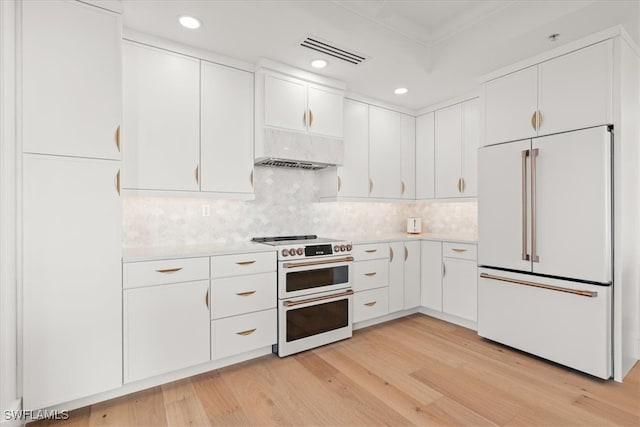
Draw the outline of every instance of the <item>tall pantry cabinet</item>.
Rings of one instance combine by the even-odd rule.
[[[45,2],[22,2],[21,20],[22,118],[22,234],[23,404],[25,410],[38,409],[117,388],[122,384],[121,239],[120,166],[121,78],[121,18],[119,14],[78,2],[49,1]]]

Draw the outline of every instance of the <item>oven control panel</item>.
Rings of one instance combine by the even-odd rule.
[[[326,244],[304,245],[300,246],[296,245],[288,246],[281,248],[278,253],[278,258],[295,259],[317,257],[336,255],[346,255],[350,253],[352,249],[352,244],[345,242],[335,242]]]

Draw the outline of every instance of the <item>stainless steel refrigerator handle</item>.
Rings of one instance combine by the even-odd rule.
[[[522,237],[522,252],[521,256],[523,261],[529,261],[530,259],[528,252],[527,231],[527,205],[526,168],[527,158],[529,155],[529,149],[521,151],[521,156],[522,161],[521,168],[522,172],[521,179],[521,193]]]
[[[540,149],[536,148],[531,150],[531,240],[532,238],[531,247],[531,258],[532,262],[539,262],[539,257],[537,253],[536,222],[536,159],[538,155],[539,150]]]
[[[482,278],[500,281],[515,284],[533,287],[549,290],[567,293],[593,298],[598,296],[597,291],[578,290],[567,288],[549,285],[542,284],[534,282],[513,279],[501,276],[496,276],[489,274],[485,273],[481,273],[480,276]]]

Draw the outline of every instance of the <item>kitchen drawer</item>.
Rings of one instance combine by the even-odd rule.
[[[356,292],[354,295],[354,310],[353,321],[356,323],[382,316],[388,314],[388,288],[380,288],[361,292]]]
[[[276,307],[277,295],[277,272],[270,272],[253,275],[249,275],[214,279],[211,282],[211,318],[216,319],[248,313],[265,310]]]
[[[389,280],[389,263],[388,259],[381,259],[379,260],[375,260],[356,262],[353,265],[354,272],[353,277],[353,287],[355,292],[388,286]]]
[[[381,259],[383,258],[388,259],[390,255],[389,247],[389,243],[381,243],[379,244],[364,244],[354,245],[353,248],[352,254],[354,257],[355,261],[362,261],[376,259]]]
[[[477,260],[477,246],[474,244],[467,244],[459,243],[443,242],[443,257],[455,258],[469,260]]]
[[[240,254],[217,256],[211,257],[211,278],[245,275],[276,271],[277,267],[276,251],[272,252],[264,252]]]
[[[277,340],[277,308],[268,310],[244,315],[226,318],[213,321],[211,327],[212,359],[218,359],[276,344]]]
[[[209,279],[209,257],[202,257],[200,258],[191,258],[129,263],[123,263],[123,288],[133,288],[152,285],[158,285]]]

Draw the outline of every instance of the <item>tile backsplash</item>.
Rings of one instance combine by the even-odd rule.
[[[123,205],[123,244],[124,248],[179,246],[195,244],[220,243],[248,240],[256,236],[267,236],[297,234],[340,235],[381,235],[405,231],[406,217],[421,216],[424,232],[476,234],[477,225],[477,204],[473,202],[450,203],[428,202],[403,203],[343,202],[318,202],[319,182],[315,172],[263,167],[256,167],[254,177],[256,198],[252,201],[240,201],[198,198],[125,197]],[[210,216],[203,216],[203,205],[209,205]]]

